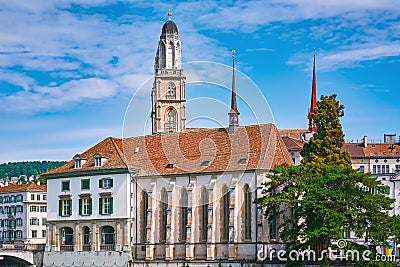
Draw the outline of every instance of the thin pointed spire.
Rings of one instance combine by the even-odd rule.
[[[309,131],[312,132],[317,132],[317,128],[315,124],[312,119],[312,114],[316,113],[317,112],[317,108],[316,86],[316,52],[314,48],[314,52],[313,71],[312,89],[311,102],[308,116],[309,122]]]
[[[232,89],[231,106],[231,113],[234,112],[239,114],[237,107],[236,94],[235,77],[235,69],[234,65],[235,57],[235,50],[231,50],[232,54]]]
[[[236,93],[235,76],[235,69],[234,65],[235,61],[235,50],[231,50],[232,54],[232,87],[231,104],[231,108],[229,114],[228,112],[229,118],[229,133],[234,133],[234,132],[239,125],[239,114],[240,114],[237,107]]]

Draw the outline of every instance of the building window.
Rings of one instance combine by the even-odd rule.
[[[31,200],[35,200],[35,195],[33,194],[31,194]]]
[[[167,111],[167,121],[165,125],[165,129],[168,130],[172,130],[172,131],[176,129],[177,123],[177,114],[176,110],[172,107],[170,107]]]
[[[22,213],[23,211],[23,206],[21,205],[20,205],[16,206],[17,213],[18,212]]]
[[[32,205],[31,207],[30,205],[30,212],[37,212],[38,211],[37,206]]]
[[[47,200],[47,195],[45,193],[43,196],[43,200],[47,201],[45,200]]]
[[[377,165],[377,173],[380,174],[381,172],[381,165]]]
[[[47,212],[47,206],[40,206],[40,212]]]
[[[252,194],[248,185],[246,184],[244,188],[244,223],[245,239],[250,240],[251,238],[251,210],[252,198]]]
[[[230,194],[229,189],[225,186],[224,185],[222,192],[223,196],[222,197],[222,222],[221,237],[221,241],[228,241],[229,235],[229,222],[230,202]]]
[[[109,226],[104,226],[101,230],[101,244],[100,249],[103,250],[114,250],[115,248],[115,232],[113,227]]]
[[[18,230],[20,231],[16,231],[16,238],[17,238],[21,239],[22,237],[22,231]]]
[[[40,201],[41,199],[40,194],[37,194],[37,200]]]
[[[62,181],[62,191],[69,191],[70,189],[70,181]]]
[[[46,230],[42,230],[42,238],[46,238]]]
[[[99,200],[99,210],[101,215],[108,215],[113,213],[113,198],[110,196],[106,196],[108,197],[101,197]]]
[[[80,159],[74,159],[74,168],[82,168],[82,160]]]
[[[142,191],[141,198],[141,242],[143,243],[147,242],[147,226],[148,220],[147,221],[148,202],[148,194],[146,191]]]
[[[101,157],[95,157],[95,167],[99,167],[103,164],[101,164],[102,162]]]
[[[17,218],[16,221],[16,226],[22,226],[22,218]]]
[[[59,216],[71,216],[72,214],[72,199],[63,199],[59,200]]]
[[[61,245],[60,250],[67,251],[71,250],[73,245],[73,237],[74,237],[73,233],[73,229],[69,227],[65,227],[61,228]]]
[[[3,203],[3,198],[4,197],[0,196],[0,203]]]
[[[31,232],[32,238],[37,238],[37,230],[32,230]]]
[[[91,238],[90,235],[91,233],[90,228],[86,226],[84,226],[83,229],[83,250],[85,251],[89,251],[91,250],[90,245],[91,247],[91,240],[90,242]]]
[[[89,189],[90,189],[90,180],[88,179],[82,179],[81,182],[81,188],[82,190]]]
[[[400,165],[395,165],[395,168],[396,172],[400,172]]]
[[[365,171],[365,167],[364,166],[360,166],[359,171],[359,172],[364,173]]]
[[[386,165],[386,173],[387,173],[391,172],[389,170],[389,165]]]
[[[46,218],[42,218],[42,225],[46,225],[47,223],[47,219]]]
[[[31,218],[30,221],[30,225],[39,225],[39,219],[37,218]]]
[[[11,198],[11,203],[14,203],[16,199],[15,200],[15,195],[13,195],[9,198]]]
[[[99,181],[99,187],[102,188],[106,189],[114,187],[113,186],[113,179],[109,178],[105,178],[100,180]]]
[[[208,194],[207,190],[203,187],[202,186],[201,193],[201,197],[200,195],[201,203],[201,208],[200,206],[201,212],[201,216],[200,231],[201,229],[200,236],[200,241],[204,241],[203,242],[207,241],[208,229],[208,213],[209,201]]]
[[[85,197],[87,198],[80,198],[79,201],[79,215],[83,215],[83,216],[87,215],[91,215],[92,213],[92,200],[93,199]]]
[[[161,192],[161,201],[160,206],[161,204],[160,211],[160,242],[165,242],[166,240],[167,227],[167,223],[168,203],[168,195],[165,189],[163,188]]]
[[[185,188],[182,188],[181,200],[181,204],[180,213],[181,220],[180,225],[181,223],[180,232],[180,240],[182,241],[186,241],[187,237],[187,233],[188,213],[188,196],[187,192]]]
[[[176,97],[176,87],[174,83],[170,82],[168,86],[167,93],[166,97],[168,98],[166,99],[175,99]]]

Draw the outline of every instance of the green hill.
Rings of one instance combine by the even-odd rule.
[[[8,180],[12,177],[18,177],[21,175],[25,175],[29,177],[33,175],[37,176],[47,171],[61,166],[67,162],[64,161],[31,161],[27,162],[11,162],[0,164],[0,179]]]

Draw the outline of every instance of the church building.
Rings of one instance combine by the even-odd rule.
[[[185,75],[182,66],[181,42],[176,24],[172,21],[171,13],[162,28],[154,65],[155,77],[151,94],[152,108],[152,134],[125,138],[109,137],[85,151],[75,155],[68,163],[43,175],[48,180],[47,243],[43,266],[177,266],[222,267],[257,266],[257,252],[267,247],[278,249],[282,248],[277,229],[277,221],[265,219],[263,208],[254,203],[254,199],[261,196],[262,184],[266,179],[265,175],[275,166],[289,166],[293,164],[293,160],[275,124],[264,124],[244,126],[239,125],[239,111],[236,100],[234,53],[232,57],[232,81],[231,108],[227,116],[227,128],[186,128],[186,114]]]

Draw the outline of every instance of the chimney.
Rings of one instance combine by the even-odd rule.
[[[368,144],[367,141],[367,137],[366,134],[363,138],[363,147],[366,148]]]

